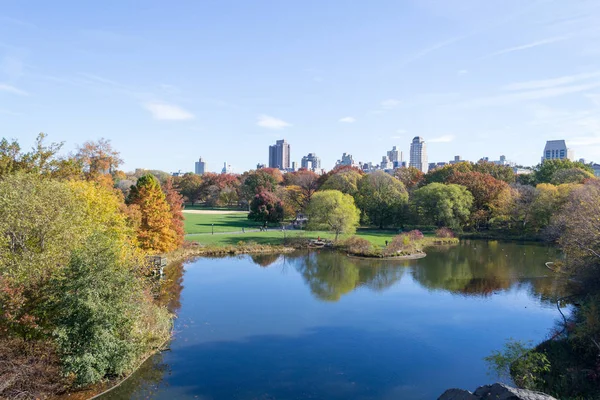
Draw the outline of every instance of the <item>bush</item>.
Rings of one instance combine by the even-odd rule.
[[[357,236],[353,236],[344,241],[343,247],[350,253],[360,255],[367,255],[373,252],[372,244],[369,241],[363,238]]]
[[[454,238],[455,236],[454,232],[450,229],[446,227],[444,227],[437,229],[435,232],[436,237],[441,238]]]
[[[149,295],[144,290],[142,282],[134,273],[134,261],[123,254],[118,242],[103,235],[93,235],[82,249],[75,251],[65,272],[65,279],[57,280],[55,286],[60,294],[54,306],[56,313],[56,326],[54,334],[65,374],[74,376],[76,385],[82,386],[96,382],[108,375],[113,376],[125,373],[132,369],[141,356],[160,345],[170,334],[170,318],[166,310],[153,304]]]
[[[424,237],[423,233],[419,230],[415,230],[417,229],[407,232],[406,234],[411,240],[412,241],[423,239]]]

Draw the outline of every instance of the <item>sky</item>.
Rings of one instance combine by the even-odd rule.
[[[0,0],[0,131],[3,137],[16,139],[27,149],[40,131],[48,134],[50,141],[64,141],[65,153],[87,140],[109,139],[125,161],[124,171],[138,168],[191,171],[200,155],[208,164],[208,170],[220,171],[225,161],[238,173],[268,162],[268,145],[285,138],[291,145],[291,159],[298,162],[309,152],[316,153],[329,170],[345,151],[357,160],[377,162],[395,145],[407,160],[411,138],[421,135],[428,145],[429,162],[448,161],[456,155],[475,162],[483,156],[496,161],[500,155],[525,166],[539,163],[546,140],[565,139],[577,158],[600,162],[600,0],[275,0],[127,1],[56,1]]]

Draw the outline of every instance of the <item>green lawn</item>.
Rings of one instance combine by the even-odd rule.
[[[265,232],[253,232],[239,233],[243,227],[246,231],[257,229],[261,224],[247,219],[247,213],[225,214],[196,214],[184,213],[185,219],[185,233],[190,235],[186,237],[187,240],[209,245],[234,245],[241,241],[246,242],[255,242],[259,244],[266,244],[279,245],[284,244],[284,233],[280,230],[271,229]],[[356,235],[369,240],[374,246],[384,246],[386,240],[391,240],[398,232],[393,231],[366,229],[359,229]],[[315,239],[319,237],[333,240],[334,235],[327,232],[292,230],[286,230],[285,237],[299,237]],[[212,224],[214,224],[214,235],[212,235]]]

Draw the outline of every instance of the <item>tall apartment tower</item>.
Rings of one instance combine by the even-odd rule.
[[[394,168],[397,168],[402,166],[403,159],[403,155],[401,151],[397,150],[397,146],[393,146],[393,149],[387,152],[387,158],[388,156],[390,162],[392,163]]]
[[[275,145],[269,146],[269,168],[276,168],[284,170],[290,168],[290,145],[284,140],[277,140]]]
[[[206,163],[201,156],[199,159],[199,161],[195,162],[195,174],[201,175],[205,173],[206,171]]]
[[[413,138],[410,148],[410,161],[409,166],[414,167],[418,169],[424,173],[427,173],[428,169],[427,154],[426,148],[426,144],[423,138],[416,136],[418,137]]]
[[[321,169],[321,161],[319,157],[314,153],[309,153],[308,155],[303,157],[301,161],[301,168],[314,171],[317,170]]]
[[[565,140],[548,140],[545,146],[543,155],[541,161],[558,159],[560,160],[565,159],[574,160],[574,153],[571,149],[567,148]]]

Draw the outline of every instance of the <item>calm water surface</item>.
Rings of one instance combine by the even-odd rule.
[[[455,387],[470,389],[498,379],[489,375],[483,358],[502,346],[507,338],[538,341],[546,337],[558,316],[554,302],[561,284],[543,264],[557,256],[554,250],[540,246],[498,242],[464,241],[457,247],[429,249],[427,258],[411,261],[368,261],[351,259],[338,252],[302,252],[284,256],[270,255],[204,259],[170,268],[161,300],[177,313],[176,334],[168,351],[152,358],[125,384],[104,398],[129,399],[436,399],[446,388]]]

